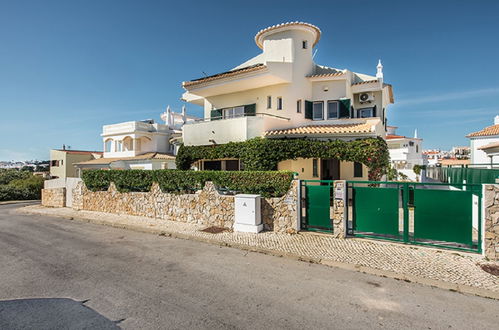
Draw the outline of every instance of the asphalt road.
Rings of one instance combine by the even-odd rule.
[[[390,279],[282,258],[190,241],[159,236],[64,219],[41,216],[20,215],[13,212],[17,205],[2,205],[0,209],[0,329],[32,328],[37,329],[125,328],[132,329],[204,329],[208,328],[295,329],[327,328],[348,329],[382,328],[387,329],[497,329],[499,322],[499,301],[492,300]]]

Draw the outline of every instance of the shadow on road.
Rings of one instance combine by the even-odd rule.
[[[0,301],[0,329],[120,329],[116,322],[108,319],[85,305],[81,302],[66,298],[39,298],[35,299],[21,299]]]

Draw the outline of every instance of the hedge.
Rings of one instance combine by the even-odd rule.
[[[33,200],[41,198],[41,190],[43,187],[43,178],[33,175],[33,173],[25,171],[20,171],[16,169],[0,169],[0,201],[21,200]]]
[[[277,139],[256,138],[241,142],[231,142],[221,145],[199,146],[181,146],[176,157],[177,169],[188,170],[195,161],[203,159],[210,159],[237,158],[243,162],[245,170],[253,171],[257,170],[262,171],[276,170],[278,162],[286,160],[301,158],[334,158],[343,161],[349,161],[361,163],[369,167],[369,180],[380,180],[382,175],[389,169],[389,154],[386,142],[381,138],[367,138],[350,141],[335,140],[325,141],[305,139]]]
[[[157,182],[163,192],[174,193],[192,193],[203,188],[206,182],[212,181],[219,190],[241,193],[259,194],[265,197],[279,197],[285,195],[289,189],[294,173],[286,171],[193,171],[170,170],[85,170],[82,175],[82,179],[89,190],[100,191],[106,190],[113,181],[119,192],[144,192],[150,190],[153,182]]]

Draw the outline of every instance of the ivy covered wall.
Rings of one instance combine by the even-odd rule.
[[[188,170],[195,161],[204,159],[209,160],[228,158],[234,158],[241,159],[245,166],[245,170],[254,171],[265,171],[277,169],[277,164],[281,161],[299,158],[334,158],[343,161],[349,161],[361,163],[369,167],[369,180],[379,180],[389,167],[389,154],[386,142],[381,138],[367,138],[350,141],[333,140],[329,141],[324,141],[305,139],[275,139],[256,138],[241,142],[231,142],[227,144],[207,146],[181,146],[176,157],[177,169]]]

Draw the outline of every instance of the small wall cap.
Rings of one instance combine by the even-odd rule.
[[[258,195],[259,194],[236,194],[235,197],[238,198],[249,198],[254,199],[262,196]]]

